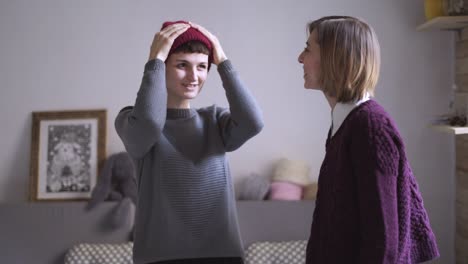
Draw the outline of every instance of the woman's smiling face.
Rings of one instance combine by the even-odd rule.
[[[194,99],[200,92],[207,77],[208,71],[208,55],[201,53],[186,53],[181,52],[177,53],[174,53],[170,55],[166,62],[166,83],[168,94],[168,108],[188,108],[190,99]]]

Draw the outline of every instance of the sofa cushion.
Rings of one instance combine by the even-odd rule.
[[[133,245],[132,241],[127,243],[112,244],[102,243],[98,243],[94,244],[90,243],[84,243],[73,246],[67,253],[65,257],[65,264],[94,264],[98,263],[115,264],[132,264],[132,249]]]
[[[306,240],[300,240],[296,241],[272,242],[257,242],[250,245],[247,249],[245,253],[245,260],[246,264],[305,264],[305,258],[307,242]]]

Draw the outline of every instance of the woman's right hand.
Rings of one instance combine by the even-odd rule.
[[[166,27],[159,32],[155,34],[151,47],[150,51],[149,60],[158,59],[165,61],[167,58],[170,50],[175,39],[187,30],[190,26],[189,24],[181,23],[176,23],[178,24],[173,24]]]

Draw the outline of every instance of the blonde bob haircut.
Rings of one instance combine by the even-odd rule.
[[[377,37],[372,27],[363,21],[353,17],[343,16],[327,16],[314,21],[308,24],[308,33],[311,34],[315,29],[317,38],[316,40],[320,48],[321,72],[319,79],[323,92],[328,95],[336,98],[338,102],[347,102],[356,101],[363,98],[367,94],[373,97],[375,87],[378,80],[380,68],[380,49]]]

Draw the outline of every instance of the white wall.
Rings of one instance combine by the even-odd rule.
[[[268,174],[273,163],[281,157],[308,160],[315,179],[324,153],[324,143],[330,120],[330,111],[321,93],[303,90],[302,69],[296,58],[306,42],[305,24],[309,21],[329,14],[344,14],[362,17],[374,26],[381,42],[383,66],[376,97],[394,117],[407,144],[407,149],[438,239],[442,255],[439,263],[453,263],[454,196],[454,149],[452,136],[436,133],[426,128],[429,120],[447,108],[450,87],[453,80],[453,35],[449,32],[418,32],[414,29],[423,19],[423,1],[330,0],[326,1],[300,0],[289,1],[253,0],[224,1],[214,0],[182,1],[126,1],[122,0],[80,1],[47,0],[37,1],[18,0],[14,1],[2,0],[0,4],[0,123],[2,127],[0,142],[0,202],[25,202],[28,196],[31,111],[103,108],[108,109],[108,154],[124,149],[113,128],[113,120],[121,107],[133,104],[153,35],[165,20],[187,19],[205,26],[218,36],[226,52],[257,98],[264,111],[266,125],[262,133],[230,156],[233,175],[238,179],[253,172]],[[225,96],[214,68],[195,107],[215,103],[226,106]]]

